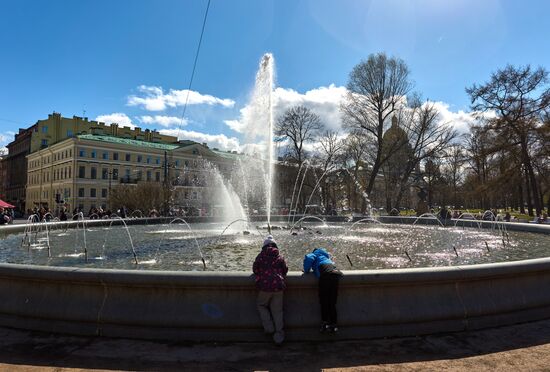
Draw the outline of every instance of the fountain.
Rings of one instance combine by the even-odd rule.
[[[434,214],[421,214],[418,218],[383,216],[373,218],[369,197],[349,171],[367,206],[368,215],[355,222],[343,218],[327,224],[323,216],[303,216],[296,222],[288,216],[271,215],[273,175],[273,108],[274,60],[270,53],[261,58],[249,109],[244,119],[251,144],[258,144],[256,156],[242,156],[238,178],[248,179],[244,170],[259,167],[264,176],[261,197],[252,183],[238,189],[212,166],[208,171],[211,181],[219,186],[224,216],[178,219],[144,218],[142,211],[134,211],[124,218],[85,220],[80,213],[73,222],[36,222],[32,216],[26,225],[1,227],[0,274],[0,324],[27,329],[88,335],[195,341],[264,341],[255,305],[256,290],[249,271],[263,238],[260,232],[241,234],[243,228],[231,230],[240,223],[247,224],[248,216],[241,204],[244,199],[247,210],[260,200],[265,203],[265,222],[269,229],[276,220],[288,221],[290,232],[282,231],[274,236],[290,267],[285,298],[285,316],[287,340],[316,340],[324,337],[317,332],[319,318],[316,278],[300,273],[304,254],[317,247],[327,247],[340,267],[348,263],[353,270],[346,271],[341,283],[339,302],[341,332],[334,337],[344,339],[401,336],[474,329],[546,318],[550,312],[550,278],[550,226],[499,222],[491,215],[491,221],[454,220],[445,226]],[[291,202],[297,210],[306,174],[312,165],[305,163],[298,169]],[[32,249],[32,244],[47,242],[48,253]],[[326,175],[328,170],[318,178],[306,206]],[[82,235],[83,253],[76,250]],[[293,236],[297,225],[306,230]],[[255,165],[242,164],[255,158]],[[185,229],[176,229],[178,223],[185,225]]]
[[[256,77],[255,84],[249,103],[247,112],[243,119],[245,128],[246,137],[246,141],[245,145],[255,145],[253,153],[261,158],[265,167],[263,172],[265,185],[265,205],[267,225],[269,229],[271,225],[272,192],[274,165],[273,126],[273,100],[274,78],[274,59],[272,53],[266,53],[261,59]],[[263,144],[258,149],[257,143]]]

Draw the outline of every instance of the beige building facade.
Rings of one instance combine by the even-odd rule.
[[[27,159],[28,155],[47,148],[65,140],[80,135],[96,134],[156,143],[177,143],[177,137],[164,135],[154,130],[142,129],[138,127],[134,128],[120,126],[116,123],[108,124],[92,120],[85,117],[74,116],[70,118],[64,117],[59,113],[48,114],[48,119],[39,120],[33,125],[26,129],[20,129],[12,142],[7,145],[8,153],[4,161],[6,172],[4,195],[7,201],[23,212],[27,209],[34,207],[33,203],[37,200],[36,196],[31,203],[27,203],[26,191],[27,187]]]
[[[33,152],[27,156],[27,208],[46,206],[53,211],[63,203],[71,212],[75,207],[87,214],[92,207],[116,210],[116,206],[109,206],[109,196],[113,188],[121,184],[136,185],[142,182],[155,182],[170,186],[174,191],[175,199],[200,205],[210,186],[206,178],[207,162],[213,163],[224,173],[231,172],[232,162],[231,157],[221,156],[204,145],[188,141],[181,143],[165,143],[145,141],[102,134],[80,134]]]

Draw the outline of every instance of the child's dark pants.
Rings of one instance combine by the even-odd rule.
[[[336,307],[338,291],[338,287],[340,276],[339,274],[330,272],[322,273],[319,280],[319,297],[321,308],[321,313],[322,321],[333,325],[337,324],[337,314]]]

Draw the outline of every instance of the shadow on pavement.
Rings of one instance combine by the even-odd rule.
[[[179,343],[103,338],[69,336],[0,328],[0,363],[12,366],[12,370],[26,366],[65,368],[116,370],[191,370],[195,371],[228,370],[312,371],[330,368],[360,367],[446,360],[453,360],[531,347],[550,343],[550,320],[478,331],[404,338],[332,342],[329,335],[326,342],[289,342],[279,347],[268,343]]]

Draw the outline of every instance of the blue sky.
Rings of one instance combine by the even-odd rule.
[[[253,86],[259,60],[266,51],[274,54],[276,62],[279,112],[295,102],[316,107],[328,126],[338,127],[338,98],[353,66],[372,53],[383,52],[402,58],[409,65],[416,89],[426,98],[440,102],[446,120],[456,120],[459,127],[468,124],[469,103],[464,87],[487,80],[492,72],[508,63],[519,65],[530,64],[550,69],[549,25],[550,1],[464,0],[460,1],[418,0],[361,1],[357,0],[212,0],[192,89],[193,93],[183,126],[176,123],[182,114],[181,90],[187,89],[207,0],[25,1],[18,1],[0,1],[1,20],[0,26],[0,146],[10,141],[18,127],[27,127],[55,110],[68,117],[85,114],[92,119],[127,121],[145,128],[155,128],[227,149],[241,145],[243,134],[227,123],[239,121]]]

